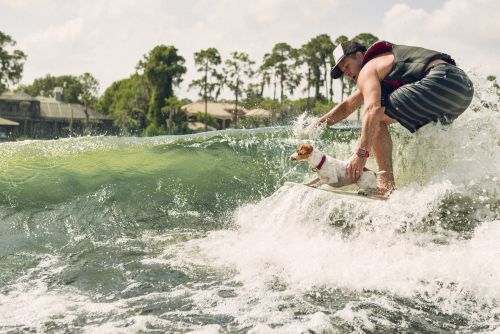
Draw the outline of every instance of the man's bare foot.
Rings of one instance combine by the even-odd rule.
[[[394,192],[395,188],[383,188],[379,187],[369,192],[369,196],[379,197],[381,198],[388,199],[393,192]]]
[[[384,199],[388,199],[390,192],[385,189],[381,188],[376,188],[378,189],[363,190],[359,189],[357,193],[359,196],[372,197]]]
[[[370,194],[369,192],[363,189],[359,189],[361,190],[358,190],[357,194],[361,196],[369,196]]]

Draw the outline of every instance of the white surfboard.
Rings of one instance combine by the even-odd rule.
[[[287,182],[283,183],[288,186],[295,187],[301,187],[309,189],[312,191],[324,191],[329,193],[333,196],[337,198],[347,199],[361,201],[385,200],[385,198],[376,196],[368,196],[360,195],[356,192],[352,191],[344,191],[337,188],[331,187],[327,185],[324,185],[318,188],[314,188],[300,183],[291,182],[287,181]]]

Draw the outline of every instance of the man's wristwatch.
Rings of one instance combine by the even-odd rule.
[[[361,148],[357,148],[355,152],[355,154],[359,157],[363,158],[367,158],[369,157],[369,153],[368,150]]]

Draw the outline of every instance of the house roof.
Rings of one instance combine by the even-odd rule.
[[[62,102],[54,99],[41,96],[37,96],[36,98],[40,103],[40,116],[44,118],[51,119],[62,119],[66,120],[70,119],[77,120],[85,120],[86,118],[84,110],[84,106],[80,104]],[[88,108],[89,120],[105,120],[109,118],[97,112],[92,109]]]
[[[14,92],[12,91],[8,91],[3,93],[0,95],[0,100],[20,101],[36,101],[36,99],[23,91]]]
[[[226,120],[228,119],[232,119],[235,108],[234,104],[209,102],[207,104],[207,113],[213,116],[218,119]],[[188,115],[195,115],[199,112],[205,113],[205,102],[193,102],[182,107],[182,109],[186,111]],[[238,116],[244,116],[246,113],[246,109],[238,106]]]
[[[246,116],[249,117],[255,117],[270,118],[270,112],[267,110],[259,108],[255,108],[257,109],[252,109],[246,112]]]
[[[40,104],[40,117],[55,120],[86,120],[84,105],[73,103],[66,103],[55,99],[42,96],[33,97],[30,95],[22,91],[16,92],[8,91],[0,95],[0,100],[9,101],[25,101],[34,102],[38,101]],[[88,107],[89,120],[93,121],[98,120],[109,120],[110,118],[99,113],[89,108]]]
[[[73,104],[61,102],[53,99],[37,97],[40,102],[40,116],[44,118],[53,119],[65,119],[84,120],[86,119],[85,110],[84,106],[79,104]],[[89,120],[105,120],[109,118],[92,110],[92,109],[88,108]]]
[[[19,123],[14,121],[13,121],[3,118],[0,117],[0,125],[5,126],[19,126]]]

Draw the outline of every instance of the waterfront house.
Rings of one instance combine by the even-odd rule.
[[[108,117],[98,113],[90,108],[85,109],[84,105],[73,103],[66,103],[61,100],[62,90],[56,88],[54,92],[54,97],[49,98],[41,96],[33,97],[24,92],[6,92],[0,95],[0,117],[19,124],[17,127],[17,136],[33,138],[55,138],[82,134],[86,132],[100,133],[104,133],[112,128],[112,120]]]

